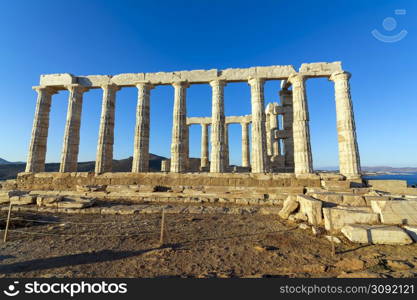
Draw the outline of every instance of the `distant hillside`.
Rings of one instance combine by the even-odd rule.
[[[0,164],[0,180],[12,179],[16,178],[17,174],[20,172],[24,172],[26,164],[24,163],[9,163],[5,164]],[[133,157],[128,157],[130,158],[119,160],[113,160],[113,172],[130,172],[131,170]],[[167,158],[158,155],[150,154],[150,171],[160,171],[161,163],[162,159],[163,160]],[[78,163],[78,172],[90,172],[94,171],[95,165],[95,161],[90,161],[88,162],[82,162]],[[55,172],[59,171],[59,163],[47,163],[45,166],[45,172]]]
[[[9,164],[23,164],[23,162],[10,162],[4,159],[0,158],[0,165]]]

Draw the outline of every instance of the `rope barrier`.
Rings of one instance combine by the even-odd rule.
[[[114,235],[97,235],[77,234],[62,234],[48,233],[36,232],[24,231],[15,229],[13,230],[9,230],[10,232],[14,232],[32,235],[36,235],[53,236],[62,236],[81,237],[95,237],[93,238],[100,237],[125,237],[138,236],[143,234],[152,233],[159,233],[157,232],[141,232],[134,234]]]
[[[11,218],[11,220],[15,220],[26,221],[42,223],[57,224],[67,224],[86,225],[96,225],[115,224],[135,224],[138,222],[145,222],[144,220],[130,221],[117,221],[117,220],[109,222],[81,222],[61,221],[52,221],[42,220],[28,219],[16,217],[15,218]]]

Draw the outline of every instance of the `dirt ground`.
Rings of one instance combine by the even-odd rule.
[[[343,243],[336,245],[337,254],[332,257],[331,244],[322,234],[314,236],[310,229],[305,230],[298,228],[298,224],[282,222],[277,216],[269,215],[166,214],[166,244],[159,248],[161,214],[118,215],[46,214],[13,213],[14,218],[7,243],[0,242],[0,277],[150,277],[154,278],[173,277],[221,278],[243,277],[417,277],[417,243],[406,246],[359,245],[351,243],[341,237]],[[0,218],[4,218],[6,213],[2,212]],[[39,221],[24,221],[19,218]]]

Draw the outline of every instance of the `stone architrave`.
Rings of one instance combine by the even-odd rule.
[[[225,126],[224,103],[224,91],[225,81],[219,80],[215,80],[210,82],[212,89],[212,113],[211,136],[211,153],[210,172],[215,173],[221,173],[225,171],[225,160],[224,156],[225,148]]]
[[[64,137],[61,159],[60,168],[59,172],[76,172],[77,170],[80,135],[81,115],[82,109],[83,97],[83,93],[88,90],[87,88],[78,84],[71,84],[66,86],[69,92],[67,115]]]
[[[172,84],[174,88],[175,92],[174,100],[173,119],[172,135],[171,152],[171,161],[170,172],[178,173],[186,171],[187,166],[186,157],[188,152],[186,148],[188,140],[187,133],[188,128],[186,122],[186,89],[188,86],[187,82],[182,81],[180,82],[175,82]]]
[[[132,166],[132,172],[149,172],[149,154],[150,120],[150,90],[154,87],[147,82],[138,82],[136,86],[138,90],[138,95],[136,113],[136,124],[135,131],[134,148]]]
[[[251,165],[251,169],[252,173],[263,173],[267,171],[267,149],[265,123],[264,96],[264,79],[258,78],[252,78],[248,80],[248,82],[251,88],[251,96],[252,118],[252,138]]]
[[[201,161],[200,166],[201,168],[205,168],[209,166],[209,162],[208,137],[208,124],[202,122],[201,127]]]
[[[98,141],[96,158],[95,171],[98,174],[106,172],[111,172],[112,170],[113,153],[114,135],[115,109],[116,97],[116,93],[120,88],[115,85],[105,85],[101,87],[103,90],[102,107]]]
[[[245,167],[250,167],[250,157],[249,138],[249,133],[248,131],[249,123],[245,122],[241,123],[240,122],[242,129],[242,166]]]
[[[293,99],[293,132],[294,162],[295,174],[301,174],[312,173],[313,169],[312,164],[312,159],[310,139],[309,120],[309,116],[305,88],[305,78],[299,74],[293,74],[287,80],[292,83]]]
[[[49,118],[51,103],[52,95],[58,92],[52,88],[42,86],[34,87],[34,88],[38,94],[35,114],[33,123],[31,139],[26,167],[25,172],[43,172],[45,169],[45,162],[47,145],[47,141],[49,125]]]
[[[351,98],[349,81],[350,75],[348,72],[337,72],[330,75],[330,80],[334,82],[335,88],[336,114],[338,137],[339,157],[340,173],[349,178],[357,178],[360,174],[360,160],[357,142],[355,124]]]

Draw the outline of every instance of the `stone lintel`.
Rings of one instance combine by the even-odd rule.
[[[122,87],[135,86],[138,81],[147,81],[154,85],[170,85],[174,82],[179,81],[186,81],[192,84],[207,84],[211,81],[216,80],[223,80],[229,82],[247,82],[249,78],[263,78],[267,80],[285,80],[291,75],[297,73],[293,66],[289,65],[261,66],[247,68],[232,68],[221,70],[214,69],[166,72],[142,73],[126,73],[114,75],[99,75],[77,76],[68,73],[58,74],[49,74],[41,75],[40,84],[46,86],[55,86],[60,89],[64,89],[65,85],[77,83],[90,88],[99,88],[103,85],[112,83]],[[333,72],[342,71],[340,62],[334,62],[332,63],[319,63],[303,64],[300,69],[299,73],[304,73],[308,77],[317,77],[330,76]]]

